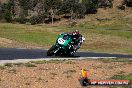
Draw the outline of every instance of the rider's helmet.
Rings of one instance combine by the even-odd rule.
[[[79,31],[77,30],[76,30],[72,32],[73,37],[74,36],[79,35]]]

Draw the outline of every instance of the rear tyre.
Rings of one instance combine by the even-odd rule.
[[[55,45],[53,45],[47,52],[47,56],[51,56],[54,55]]]
[[[70,51],[66,53],[65,56],[70,57],[74,57],[74,52]]]

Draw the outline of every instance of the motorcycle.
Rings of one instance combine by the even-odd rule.
[[[72,40],[71,36],[70,36],[66,34],[62,34],[58,35],[56,42],[47,52],[47,56],[54,56],[52,55],[59,56],[74,56],[74,54],[77,50],[76,48],[75,50],[75,45],[73,45],[74,42]],[[85,38],[83,37],[82,36],[78,44],[79,45],[78,50],[83,42],[84,42]]]

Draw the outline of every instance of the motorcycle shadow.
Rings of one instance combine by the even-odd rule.
[[[59,55],[55,56],[46,56],[49,58],[78,58],[81,57],[76,55],[74,56],[68,56]]]

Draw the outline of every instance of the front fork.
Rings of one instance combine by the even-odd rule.
[[[54,55],[55,54],[59,51],[61,47],[56,45],[56,47],[59,47],[54,51]]]

